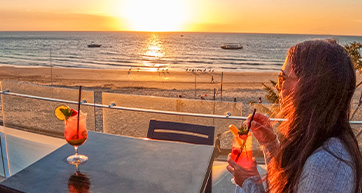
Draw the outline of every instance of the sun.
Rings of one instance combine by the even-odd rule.
[[[185,3],[181,0],[128,0],[124,5],[122,14],[129,26],[128,28],[133,31],[182,31],[182,28],[188,17]]]

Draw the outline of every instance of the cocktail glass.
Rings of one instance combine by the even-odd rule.
[[[66,159],[68,164],[76,165],[80,165],[84,163],[88,160],[88,157],[84,155],[79,155],[78,152],[78,147],[84,143],[87,139],[88,135],[86,125],[86,120],[87,114],[85,113],[81,113],[80,111],[79,120],[79,126],[78,123],[78,115],[72,116],[65,120],[64,136],[66,141],[75,148],[75,154],[70,156]]]
[[[238,164],[243,167],[250,167],[253,163],[252,156],[252,141],[251,139],[247,140],[250,136],[251,138],[251,133],[249,133],[245,135],[233,135],[232,146],[231,158]]]
[[[250,140],[246,140],[252,135],[249,133],[245,135],[234,135],[233,133],[232,146],[231,159],[235,161],[236,163],[244,168],[249,168],[251,167],[253,163],[252,152],[252,143],[250,138]],[[232,178],[231,181],[232,183],[236,184],[234,178]]]

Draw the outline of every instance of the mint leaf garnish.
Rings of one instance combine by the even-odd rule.
[[[248,133],[248,127],[247,127],[243,125],[239,128],[239,130],[238,134],[241,135],[249,134]]]
[[[73,113],[71,109],[67,108],[60,108],[62,109],[58,109],[64,114],[65,117],[70,117],[72,114]]]

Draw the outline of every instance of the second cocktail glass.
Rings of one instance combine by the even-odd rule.
[[[247,138],[251,138],[251,133],[249,133],[250,127],[250,123],[248,127],[242,126],[238,129],[234,124],[230,124],[232,125],[229,125],[229,130],[233,133],[232,146],[231,159],[235,161],[238,165],[240,165],[244,167],[249,167],[253,163],[252,152],[252,140]],[[250,121],[252,121],[255,114],[255,109],[254,111]]]
[[[79,120],[79,126],[78,123],[78,116],[72,116],[65,120],[64,135],[65,138],[67,142],[75,148],[75,154],[70,156],[66,159],[67,163],[74,165],[80,165],[84,163],[88,160],[88,157],[84,155],[79,155],[78,152],[78,147],[84,143],[87,140],[88,134],[86,126],[86,122],[87,114],[85,113],[81,113],[80,111]]]
[[[246,167],[250,166],[253,162],[252,157],[253,157],[252,152],[252,140],[247,140],[247,138],[251,137],[250,133],[242,136],[238,135],[233,135],[232,146],[231,158],[239,165]]]

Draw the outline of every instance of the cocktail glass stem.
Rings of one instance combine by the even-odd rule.
[[[75,148],[75,157],[78,157],[78,146],[73,147]]]
[[[80,165],[86,162],[87,162],[88,158],[87,156],[83,155],[79,155],[78,152],[78,146],[76,146],[74,147],[75,151],[75,154],[68,157],[67,160],[68,163],[74,165],[76,165],[77,168],[79,164]]]

